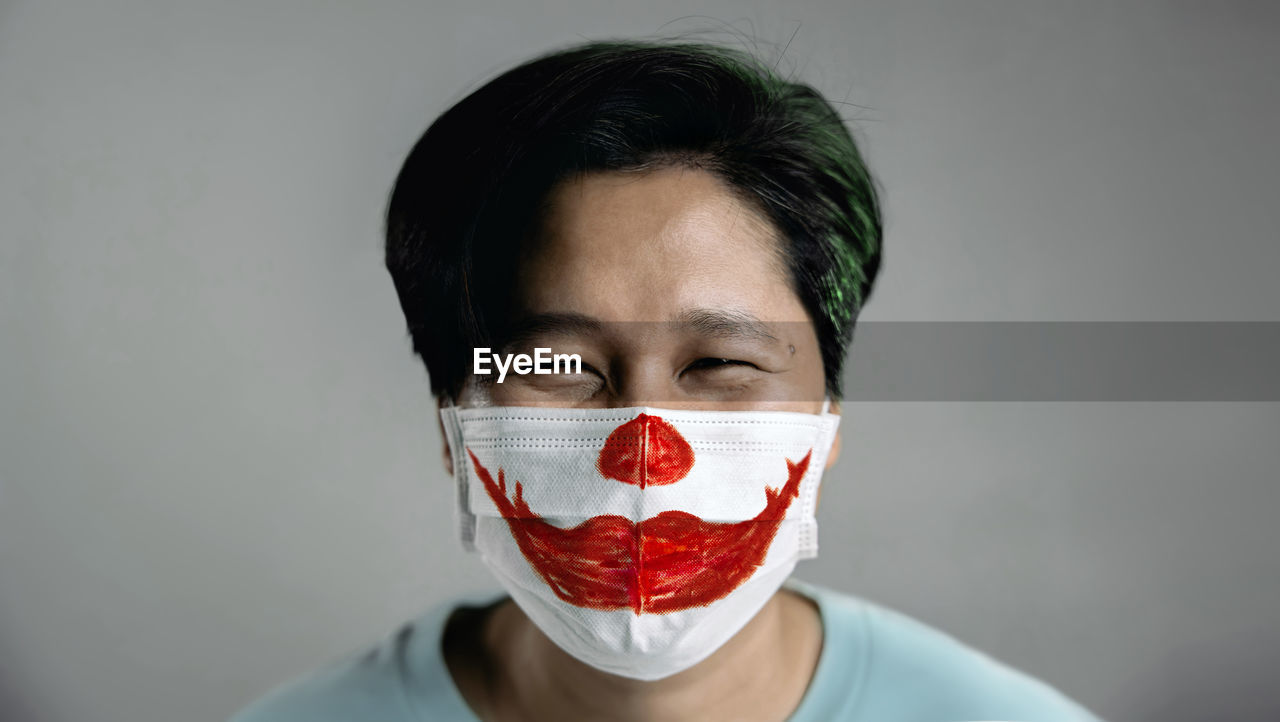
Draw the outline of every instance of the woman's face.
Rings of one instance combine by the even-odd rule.
[[[596,172],[569,179],[552,190],[540,235],[520,260],[515,291],[515,333],[511,345],[495,352],[533,354],[535,347],[582,357],[581,373],[536,375],[470,377],[459,400],[462,405],[594,407],[652,406],[661,408],[758,409],[818,412],[825,394],[824,371],[814,326],[793,289],[776,228],[711,173],[681,166],[643,172]]]

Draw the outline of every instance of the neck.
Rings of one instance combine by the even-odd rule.
[[[510,601],[497,608],[487,622],[484,637],[492,672],[483,708],[495,719],[585,719],[633,722],[721,719],[786,719],[797,707],[815,670],[822,643],[821,620],[812,601],[785,589],[777,593],[745,627],[707,659],[680,673],[655,681],[634,680],[604,672],[578,661],[555,645]]]

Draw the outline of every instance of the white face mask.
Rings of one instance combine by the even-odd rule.
[[[531,407],[443,408],[442,413],[457,486],[459,531],[464,547],[477,552],[529,618],[564,651],[595,668],[626,677],[653,681],[680,672],[705,659],[750,621],[786,580],[798,560],[817,555],[815,508],[819,484],[840,417],[824,413],[668,410],[651,408],[575,409]]]

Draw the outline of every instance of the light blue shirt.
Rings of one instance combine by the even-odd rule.
[[[813,679],[790,722],[949,722],[971,721],[1062,722],[1098,722],[1098,718],[1053,688],[907,616],[860,599],[792,579],[786,586],[815,600],[823,623],[823,647]],[[307,676],[282,685],[235,716],[230,722],[419,722],[440,720],[477,721],[453,683],[441,653],[441,636],[448,617],[456,607],[493,603],[489,600],[463,600],[437,606],[370,650],[336,661]]]

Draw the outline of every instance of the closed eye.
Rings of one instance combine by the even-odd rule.
[[[753,364],[745,361],[723,358],[708,357],[699,359],[688,366],[685,370],[707,370],[730,366],[742,366],[752,368],[758,368]]]

